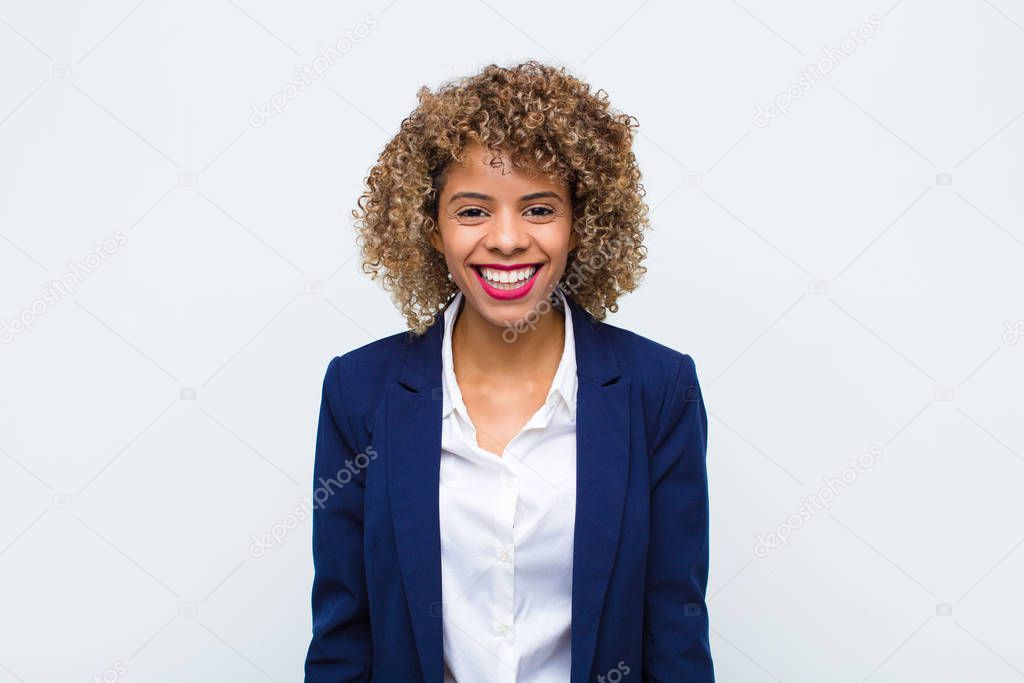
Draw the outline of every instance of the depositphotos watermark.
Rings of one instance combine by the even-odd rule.
[[[298,527],[299,523],[309,518],[314,510],[323,507],[327,501],[377,458],[378,452],[370,445],[364,453],[360,453],[353,459],[345,459],[345,465],[333,478],[326,480],[321,476],[312,496],[303,496],[296,499],[297,503],[294,509],[279,522],[273,525],[270,530],[261,535],[251,534],[249,553],[253,558],[260,558],[271,548],[282,544],[290,531]]]
[[[93,246],[93,251],[77,262],[70,261],[66,263],[67,269],[63,274],[47,283],[39,297],[26,307],[16,316],[10,320],[0,319],[0,343],[10,344],[18,335],[32,330],[36,320],[60,302],[63,297],[73,293],[84,277],[98,269],[102,263],[127,243],[127,238],[121,230],[116,230],[112,236]]]
[[[586,262],[575,260],[567,270],[567,274],[564,280],[557,285],[566,295],[575,294],[586,279],[600,270],[608,261],[618,257],[622,252],[623,246],[622,241],[617,238],[612,238],[606,245],[611,248],[611,252],[605,252],[602,244],[602,250],[592,255]],[[553,291],[550,295],[540,300],[533,309],[528,312],[524,318],[512,323],[506,322],[502,337],[506,343],[513,343],[523,333],[528,329],[535,329],[538,320],[544,315],[550,313],[553,308],[557,294]]]
[[[787,545],[794,531],[821,511],[830,509],[831,503],[840,493],[840,489],[848,487],[883,457],[882,449],[876,445],[872,445],[868,450],[857,457],[849,459],[850,465],[842,470],[837,477],[823,477],[825,484],[814,493],[801,499],[801,505],[786,520],[765,536],[760,533],[756,534],[757,542],[754,547],[754,555],[763,559],[774,549],[782,545]]]
[[[295,68],[297,75],[266,101],[259,105],[251,103],[249,120],[250,126],[257,128],[262,127],[269,118],[283,113],[286,106],[315,81],[321,79],[332,66],[379,26],[376,18],[372,15],[367,15],[353,27],[344,29],[344,35],[326,48],[317,47],[318,56],[313,59],[310,64],[304,64]]]
[[[1004,321],[1004,331],[1002,335],[1002,340],[1004,344],[1009,346],[1016,345],[1020,339],[1024,338],[1024,318],[1011,323],[1010,321]]]
[[[597,683],[618,683],[631,673],[631,668],[626,664],[624,660],[620,660],[615,667],[609,669],[606,673],[596,675]]]
[[[94,674],[92,680],[96,683],[114,683],[127,675],[127,670],[125,665],[118,660],[110,667],[98,674]]]
[[[849,30],[849,37],[842,39],[837,47],[822,47],[823,56],[815,62],[805,65],[801,70],[801,76],[766,105],[755,103],[754,125],[760,128],[767,127],[772,120],[782,115],[788,115],[790,105],[823,79],[829,79],[834,70],[861,45],[882,28],[882,20],[876,15],[871,15],[868,21],[861,23],[857,28]]]

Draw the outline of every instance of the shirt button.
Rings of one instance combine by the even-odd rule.
[[[497,634],[502,636],[506,635],[509,631],[509,626],[505,624],[498,625]]]
[[[504,485],[506,489],[510,490],[515,489],[517,484],[515,478],[510,476],[504,476]]]
[[[508,562],[511,558],[511,554],[509,550],[504,548],[500,550],[498,555],[498,559],[504,562]]]

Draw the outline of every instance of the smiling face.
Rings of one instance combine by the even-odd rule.
[[[479,145],[468,147],[465,163],[453,163],[448,169],[446,183],[438,199],[438,231],[430,235],[431,244],[444,255],[449,272],[470,306],[492,324],[503,326],[518,322],[553,292],[565,270],[569,253],[578,242],[572,231],[572,208],[570,194],[565,186],[540,174],[512,169],[506,157],[506,166],[489,166],[491,151]]]

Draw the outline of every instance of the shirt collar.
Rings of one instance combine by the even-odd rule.
[[[546,399],[550,400],[553,395],[558,397],[567,409],[571,420],[575,423],[576,415],[577,369],[571,310],[560,287],[555,288],[564,316],[565,331],[563,352]],[[446,418],[454,409],[468,422],[471,422],[455,376],[452,350],[451,337],[455,321],[463,302],[464,295],[460,290],[444,312],[444,323],[442,347],[443,400],[442,407],[442,418]]]

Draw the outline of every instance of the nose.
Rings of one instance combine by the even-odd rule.
[[[529,248],[530,242],[529,225],[515,211],[503,210],[497,213],[489,223],[489,229],[485,237],[484,245],[487,249],[505,254],[514,254]]]

